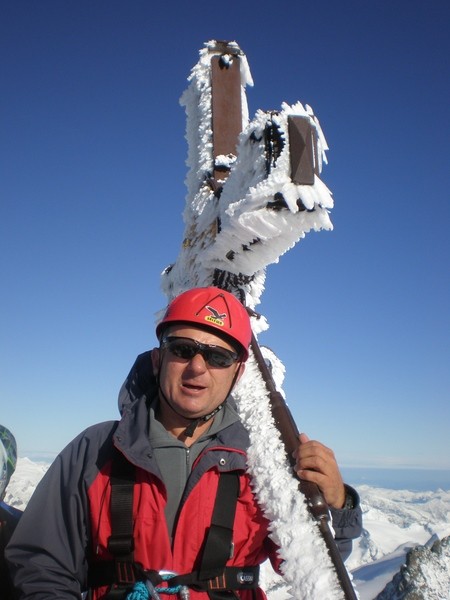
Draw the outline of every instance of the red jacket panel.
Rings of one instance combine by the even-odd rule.
[[[216,497],[220,471],[216,468],[208,469],[200,478],[188,495],[180,512],[174,535],[172,548],[164,516],[165,498],[165,488],[159,478],[137,467],[133,503],[134,540],[135,546],[134,555],[135,561],[145,569],[174,571],[179,574],[190,573],[199,568],[199,560],[206,533],[210,525]],[[226,566],[253,566],[261,564],[268,558],[267,548],[271,548],[273,561],[276,562],[274,547],[270,544],[265,545],[268,529],[268,524],[255,500],[248,475],[242,471],[240,475],[240,490],[236,511],[233,533],[234,551]],[[109,561],[112,557],[107,549],[108,539],[111,534],[110,511],[111,489],[109,482],[111,463],[107,463],[101,470],[88,491],[91,520],[92,542],[96,558]],[[206,593],[190,590],[190,598],[195,599],[206,598]],[[107,588],[99,588],[94,595],[95,600],[102,598]],[[241,591],[241,597],[245,598],[247,592]],[[214,452],[214,448],[205,452]],[[265,598],[261,591],[260,597]]]

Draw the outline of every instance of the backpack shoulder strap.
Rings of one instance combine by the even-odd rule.
[[[134,541],[133,540],[133,501],[135,478],[135,466],[130,463],[120,451],[116,450],[112,463],[110,479],[111,487],[111,535],[108,541],[108,549],[115,557],[119,557],[125,560],[133,560]]]
[[[215,503],[212,518],[211,525],[208,531],[202,555],[201,565],[198,576],[200,580],[210,579],[221,574],[226,564],[232,553],[233,528],[237,502],[239,494],[239,475],[235,472],[223,472],[220,475]]]
[[[112,561],[91,562],[89,570],[89,585],[90,589],[105,585],[111,585],[105,597],[106,600],[122,600],[132,588],[136,580],[136,574],[134,561],[133,508],[134,485],[136,478],[136,469],[117,448],[113,448],[110,477],[111,491],[110,511],[111,517],[111,534],[108,540],[108,551],[114,556]]]
[[[108,551],[114,556],[114,563],[113,582],[106,597],[107,600],[122,599],[127,591],[132,587],[136,580],[134,564],[133,510],[133,502],[135,478],[135,466],[130,463],[119,450],[115,449],[112,462],[110,478],[111,490],[110,512],[111,518],[111,535],[108,540]]]

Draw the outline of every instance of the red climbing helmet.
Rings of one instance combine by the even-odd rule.
[[[232,341],[237,342],[242,350],[242,360],[246,361],[249,355],[248,348],[250,344],[252,333],[249,316],[246,310],[239,300],[231,293],[215,287],[204,287],[189,290],[176,297],[168,306],[163,318],[156,328],[156,334],[159,340],[165,328],[172,323],[181,322],[192,324],[217,331],[229,337]]]

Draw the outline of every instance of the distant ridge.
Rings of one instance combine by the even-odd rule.
[[[353,486],[366,485],[398,490],[405,489],[411,491],[423,491],[450,490],[450,469],[409,468],[349,467],[341,468],[345,481]]]

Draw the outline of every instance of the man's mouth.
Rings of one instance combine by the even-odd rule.
[[[206,389],[206,386],[204,386],[188,383],[183,383],[183,387],[188,389],[196,391],[200,391]]]

